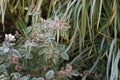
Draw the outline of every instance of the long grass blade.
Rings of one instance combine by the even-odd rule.
[[[115,40],[113,40],[110,46],[109,55],[108,56],[107,69],[106,70],[107,80],[109,80],[109,74],[110,64],[113,52]]]

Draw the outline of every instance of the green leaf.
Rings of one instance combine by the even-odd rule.
[[[20,32],[23,37],[27,37],[26,30],[27,26],[23,18],[18,19],[15,23],[16,27]]]
[[[68,54],[63,52],[62,54],[61,52],[61,57],[66,60],[69,60],[69,58]]]
[[[30,35],[33,30],[32,26],[28,27],[27,27],[26,31],[27,35]]]

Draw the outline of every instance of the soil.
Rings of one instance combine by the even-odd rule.
[[[12,33],[10,34],[15,34],[16,29],[14,23],[10,21],[12,20],[7,20],[7,22],[6,20],[4,24],[5,26],[5,31],[3,31],[3,26],[1,22],[0,25],[0,43],[2,43],[4,41],[5,35],[6,34]]]

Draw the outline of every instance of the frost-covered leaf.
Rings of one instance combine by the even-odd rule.
[[[29,53],[26,53],[26,58],[29,59],[33,59],[33,55]]]
[[[32,80],[45,80],[45,79],[41,77],[39,78],[32,78]]]
[[[0,67],[0,72],[1,70],[4,74],[5,75],[7,76],[8,74],[7,70],[3,65],[1,66]]]
[[[15,79],[19,79],[21,75],[20,73],[16,72],[12,74],[14,75],[13,78]]]
[[[4,74],[2,75],[0,75],[0,80],[7,80],[3,78],[6,78]]]
[[[31,45],[31,43],[28,39],[25,43],[25,46],[26,48]]]
[[[52,49],[56,50],[57,48],[57,43],[54,41],[52,41],[51,45]]]
[[[29,34],[32,32],[33,29],[30,25],[28,28],[27,26],[26,33]]]
[[[3,50],[5,53],[9,51],[9,47],[4,47],[4,50]]]
[[[38,52],[38,55],[40,55],[44,54],[45,51],[42,49]]]
[[[0,47],[0,51],[3,51],[4,48],[2,47]]]
[[[15,57],[21,57],[21,55],[17,50],[13,49],[11,49],[12,53]]]
[[[63,52],[62,54],[61,52],[61,57],[66,60],[69,60],[69,58],[68,54]]]
[[[3,66],[5,68],[9,67],[11,65],[8,63],[4,63]]]
[[[51,45],[54,50],[57,50],[62,51],[65,47],[65,45],[58,44],[54,41],[52,41]]]
[[[26,47],[26,52],[29,53],[31,52],[31,46],[30,45]]]
[[[80,73],[76,70],[72,70],[71,73],[73,76],[79,76]]]
[[[3,42],[3,47],[9,47],[9,43],[6,41]]]
[[[54,58],[52,58],[54,64],[57,64],[58,60],[58,56],[54,55]]]
[[[24,69],[26,69],[28,65],[27,66],[27,61],[24,59],[22,63],[23,70]]]
[[[5,57],[0,57],[0,64],[2,64],[5,59],[3,58]]]
[[[65,47],[65,45],[58,45],[57,48],[59,51],[63,50]]]
[[[20,80],[29,80],[30,77],[28,76],[23,76],[25,77],[21,77]]]
[[[39,45],[34,42],[31,42],[31,46],[37,46]]]
[[[3,44],[3,50],[5,53],[9,51],[9,43],[6,41],[4,41]],[[2,49],[2,48],[1,47],[1,49]]]
[[[45,75],[46,79],[50,79],[54,78],[54,70],[52,70],[48,71]]]

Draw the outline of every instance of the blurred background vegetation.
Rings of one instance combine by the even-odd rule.
[[[64,37],[60,37],[59,43],[65,44],[67,46],[66,51],[69,56],[70,59],[66,61],[63,61],[63,63],[71,63],[75,69],[76,69],[80,72],[80,76],[78,77],[73,78],[72,80],[78,80],[82,79],[85,80],[87,77],[87,80],[98,80],[118,80],[119,74],[120,62],[119,64],[120,52],[119,50],[120,44],[120,0],[0,0],[0,8],[1,8],[0,12],[1,16],[0,21],[0,42],[3,42],[5,33],[10,33],[15,34],[16,30],[18,30],[17,25],[18,27],[17,23],[22,19],[24,23],[24,26],[30,26],[34,23],[33,19],[34,16],[29,14],[35,11],[40,11],[40,16],[38,16],[39,19],[44,18],[42,19],[47,19],[60,18],[63,20],[67,21],[71,26],[71,27],[68,31]]]

